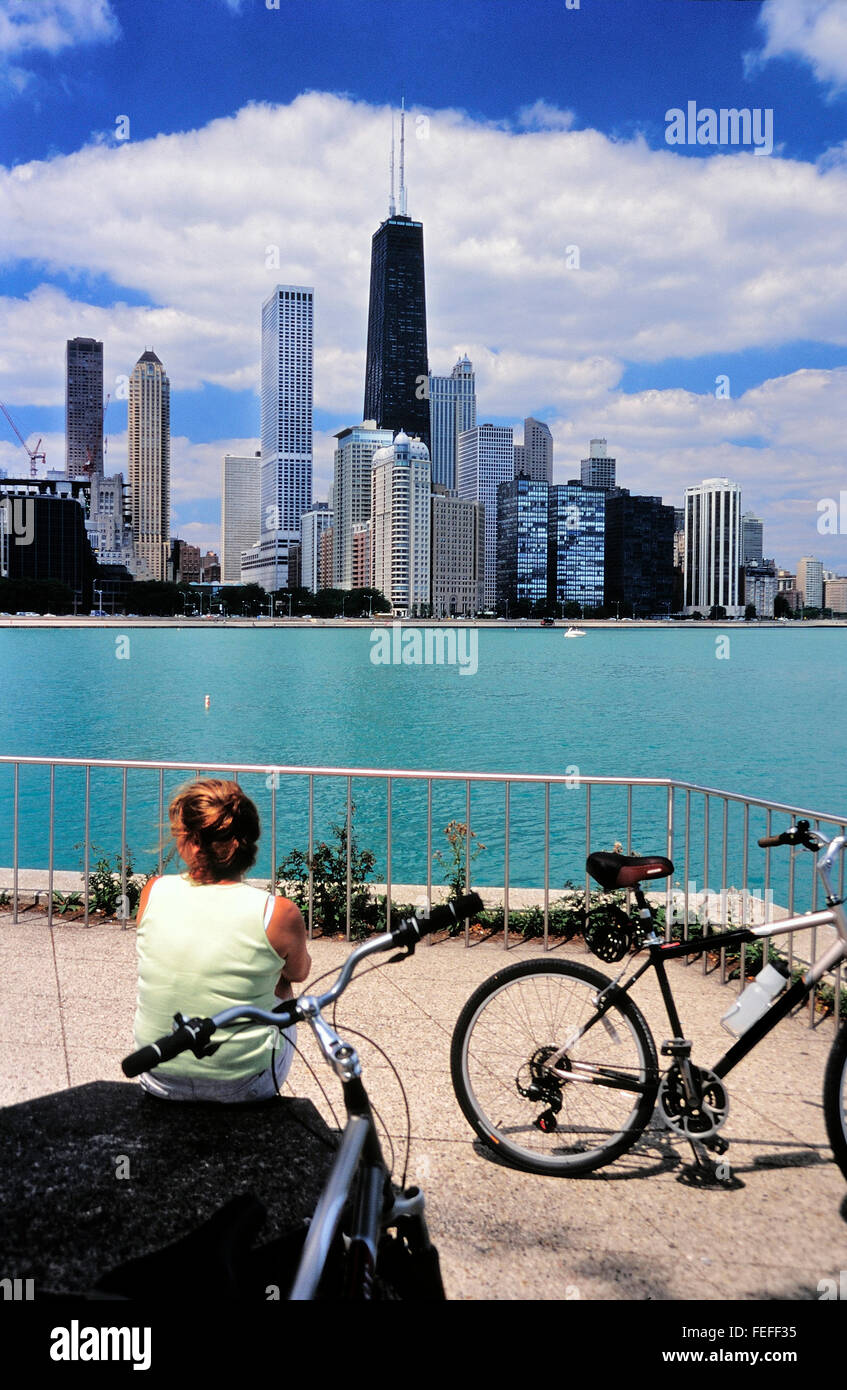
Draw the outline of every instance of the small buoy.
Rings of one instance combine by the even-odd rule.
[[[204,700],[205,708],[209,709],[210,705],[210,695],[206,694]]]

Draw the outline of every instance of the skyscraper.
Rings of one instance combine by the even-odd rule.
[[[632,496],[627,489],[616,489],[605,494],[605,605],[618,616],[647,617],[670,614],[674,598],[674,564],[675,508],[663,504],[660,496]]]
[[[371,584],[380,590],[398,615],[417,616],[425,613],[430,605],[431,493],[431,472],[428,448],[400,431],[391,445],[380,449],[374,454],[372,476],[371,534],[372,555]]]
[[[404,164],[404,112],[401,112],[400,209],[396,212],[393,193],[393,140],[392,145],[392,188],[388,215],[372,237],[371,273],[363,419],[373,419],[378,427],[419,437],[428,446],[430,441],[429,378],[426,320],[423,227],[407,215]]]
[[[362,425],[346,428],[335,435],[338,442],[334,457],[333,508],[335,534],[333,548],[333,587],[348,589],[353,588],[353,534],[356,527],[369,521],[371,514],[371,482],[372,462],[376,451],[392,444],[391,431],[377,429],[373,420],[365,420]]]
[[[523,476],[499,485],[497,501],[497,559],[496,594],[498,609],[510,616],[531,616],[534,605],[548,600],[548,539],[549,485],[546,479],[535,479]]]
[[[707,614],[713,606],[723,607],[729,617],[743,616],[740,595],[741,539],[741,489],[724,478],[711,478],[685,490],[685,544],[684,607],[687,614],[696,611]]]
[[[484,510],[482,504],[454,496],[441,484],[433,483],[431,502],[431,616],[438,619],[455,616],[474,616],[482,607],[482,588],[484,573]]]
[[[300,516],[312,506],[313,430],[313,288],[279,284],[262,306],[261,417],[262,471],[261,495],[262,535],[277,531],[280,540],[299,541],[301,527]]]
[[[221,574],[222,582],[239,584],[241,577],[241,554],[255,545],[259,540],[262,528],[261,505],[261,454],[248,456],[224,455],[222,468],[221,511],[221,529],[222,541]]]
[[[592,439],[590,443],[589,458],[581,460],[581,481],[583,486],[590,487],[599,487],[607,490],[616,487],[616,460],[608,455],[606,439]]]
[[[761,564],[763,557],[763,521],[752,513],[745,513],[742,518],[742,564],[750,563]]]
[[[313,593],[319,590],[320,549],[321,535],[333,525],[333,514],[327,502],[316,502],[310,510],[302,515],[301,561],[301,585]]]
[[[557,603],[577,602],[584,609],[601,607],[605,600],[605,508],[607,493],[605,489],[572,481],[549,488],[548,553],[548,598]]]
[[[523,477],[552,484],[553,460],[553,443],[552,434],[548,426],[532,417],[527,417],[524,423],[524,444],[515,448],[515,478]]]
[[[86,478],[95,474],[102,476],[104,470],[103,447],[103,343],[90,338],[76,337],[66,343],[66,477],[71,478]]]
[[[132,533],[137,558],[145,564],[152,579],[167,581],[170,546],[170,454],[169,380],[160,360],[153,350],[145,350],[133,369],[129,386],[128,433],[128,468],[131,496]]]
[[[462,433],[459,438],[458,489],[460,497],[483,503],[485,510],[484,604],[487,609],[493,609],[496,598],[497,541],[497,496],[500,483],[512,480],[514,472],[514,448],[512,428],[485,423]]]
[[[823,562],[811,557],[803,557],[797,563],[796,586],[803,596],[803,602],[805,606],[818,608],[822,606],[823,600]]]
[[[457,485],[457,462],[458,436],[476,425],[476,407],[475,378],[472,364],[466,354],[454,365],[450,377],[429,376],[430,442],[433,482],[454,491]]]

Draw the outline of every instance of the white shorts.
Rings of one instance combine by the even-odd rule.
[[[287,1077],[293,1059],[297,1028],[291,1027],[282,1031],[280,1035],[281,1046],[277,1049],[273,1064],[262,1072],[245,1078],[226,1079],[169,1077],[159,1073],[141,1073],[139,1080],[144,1090],[156,1097],[169,1100],[215,1102],[231,1104],[252,1102],[271,1098],[277,1095],[279,1088]]]

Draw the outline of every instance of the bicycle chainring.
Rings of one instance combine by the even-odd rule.
[[[695,1091],[695,1103],[690,1102],[686,1094],[680,1062],[674,1062],[662,1079],[658,1095],[658,1108],[665,1125],[674,1132],[687,1139],[706,1139],[718,1132],[725,1124],[729,1111],[729,1096],[723,1082],[714,1072],[691,1065],[690,1069]]]

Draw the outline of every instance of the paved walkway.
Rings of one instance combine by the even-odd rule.
[[[847,1188],[827,1145],[821,1105],[822,1076],[834,1024],[808,1029],[807,1016],[785,1021],[730,1077],[729,1160],[734,1183],[714,1190],[691,1187],[684,1181],[691,1150],[666,1131],[652,1130],[633,1152],[600,1173],[567,1180],[524,1175],[482,1154],[453,1097],[449,1074],[449,1041],[455,1019],[470,990],[505,962],[540,955],[540,947],[520,945],[506,954],[493,942],[466,948],[456,940],[420,947],[413,959],[357,977],[338,1007],[338,1026],[365,1031],[388,1052],[403,1077],[411,1111],[410,1178],[423,1184],[451,1299],[817,1299],[817,1284],[847,1268]],[[7,1104],[93,1081],[121,1079],[120,1058],[130,1049],[135,990],[134,932],[110,925],[56,924],[51,932],[37,916],[14,926],[4,914],[0,918],[0,970],[4,988],[0,1013],[0,1101]],[[670,964],[682,1020],[695,1040],[695,1060],[708,1064],[726,1050],[728,1038],[718,1023],[732,996],[697,965]],[[368,1088],[399,1151],[402,1147],[403,1109],[397,1080],[379,1054],[365,1042],[360,1046]],[[657,990],[649,976],[636,987],[636,998],[661,1043],[667,1031]],[[313,942],[315,974],[337,967],[350,949],[343,942]],[[302,1060],[295,1060],[290,1088],[327,1108]],[[302,1048],[333,1100],[337,1085],[303,1029]],[[556,951],[598,965],[579,944]]]

